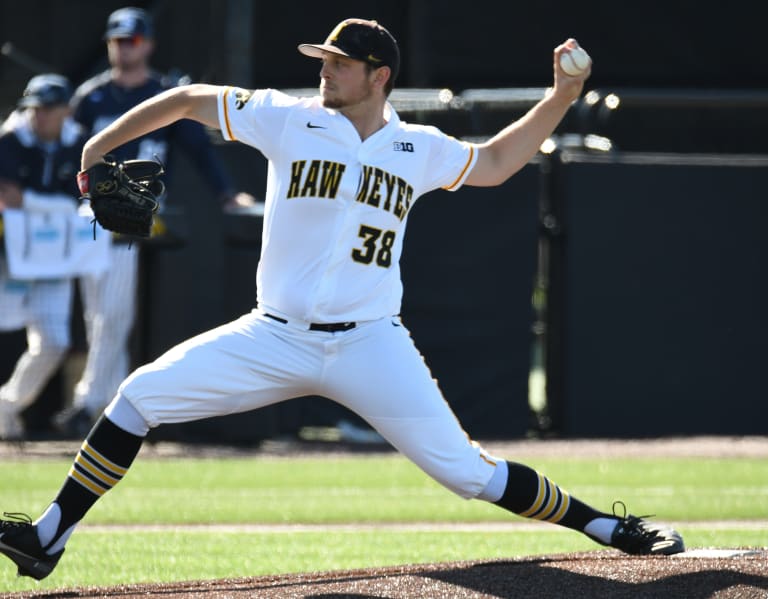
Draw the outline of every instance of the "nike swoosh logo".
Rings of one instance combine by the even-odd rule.
[[[306,123],[306,127],[312,129],[325,129],[328,128],[324,126],[314,125],[309,121]]]

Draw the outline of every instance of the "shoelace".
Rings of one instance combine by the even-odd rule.
[[[655,517],[655,515],[650,515],[636,516],[628,515],[626,505],[621,500],[617,500],[613,502],[612,509],[613,515],[623,520],[628,520],[632,519],[637,520]],[[621,506],[623,512],[623,516],[619,516],[616,509],[617,504]]]
[[[658,535],[657,531],[646,528],[645,523],[643,519],[653,517],[653,515],[635,516],[627,514],[626,505],[620,501],[614,501],[612,509],[615,516],[619,517],[616,508],[617,504],[622,506],[623,516],[620,517],[621,524],[626,532],[630,535],[630,539],[634,537],[633,545],[643,542],[655,539]]]
[[[23,526],[32,524],[32,520],[30,516],[24,513],[8,512],[3,512],[3,516],[10,519],[2,522],[3,526]]]

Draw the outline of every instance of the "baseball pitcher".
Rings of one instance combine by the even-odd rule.
[[[400,56],[395,38],[374,20],[347,19],[334,28],[324,43],[299,45],[300,53],[319,59],[320,88],[317,97],[297,98],[273,90],[195,85],[173,89],[137,106],[86,144],[81,167],[88,170],[115,146],[186,117],[220,129],[226,138],[258,148],[269,160],[266,206],[256,308],[238,319],[188,340],[130,375],[84,442],[58,495],[39,519],[4,520],[0,529],[0,548],[24,575],[42,579],[55,568],[76,525],[95,502],[124,476],[151,427],[255,409],[299,395],[327,396],[354,411],[427,474],[461,497],[485,500],[520,515],[559,524],[582,532],[599,543],[634,554],[670,554],[684,551],[683,539],[674,529],[632,515],[605,513],[585,504],[550,479],[527,466],[492,455],[466,436],[399,316],[402,288],[398,264],[409,212],[422,194],[435,189],[455,190],[464,185],[495,186],[509,178],[533,157],[581,92],[589,71],[567,76],[558,57],[577,45],[572,39],[554,49],[554,85],[544,98],[521,118],[484,143],[474,144],[454,139],[435,128],[402,122],[387,100],[398,72]]]

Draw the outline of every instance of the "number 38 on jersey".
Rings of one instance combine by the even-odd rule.
[[[395,231],[389,230],[384,231],[364,224],[360,226],[358,236],[363,239],[363,248],[352,249],[352,258],[356,261],[363,264],[369,264],[374,263],[379,266],[385,268],[389,267],[392,262],[392,250],[396,236]]]

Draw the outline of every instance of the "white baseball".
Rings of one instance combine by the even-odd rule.
[[[560,57],[560,66],[566,74],[573,76],[579,75],[587,69],[591,63],[591,58],[585,50],[578,46],[563,52]]]

